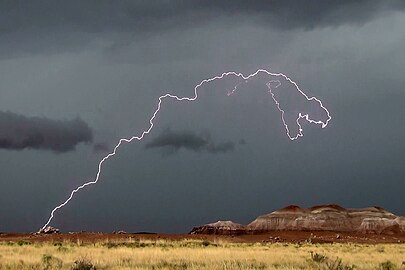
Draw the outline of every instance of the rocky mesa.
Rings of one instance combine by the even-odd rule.
[[[398,216],[379,207],[357,208],[344,208],[338,205],[330,204],[332,205],[324,205],[314,206],[310,208],[302,208],[296,205],[291,205],[271,213],[260,216],[250,223],[246,225],[235,223],[231,221],[220,221],[192,228],[191,234],[214,234],[227,235],[256,234],[274,231],[323,231],[346,232],[354,232],[380,234],[390,234],[405,233],[405,216]]]

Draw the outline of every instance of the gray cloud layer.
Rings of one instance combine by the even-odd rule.
[[[167,129],[155,138],[144,147],[149,148],[169,148],[177,152],[179,149],[183,148],[191,151],[198,152],[206,151],[212,153],[225,153],[231,151],[233,151],[235,147],[235,143],[231,142],[215,143],[209,134],[203,135],[198,135],[191,131],[174,131]]]
[[[64,2],[46,1],[3,1],[0,5],[0,23],[2,32],[28,30],[39,30],[48,31],[62,27],[76,31],[92,32],[117,31],[132,31],[136,30],[149,31],[153,29],[166,30],[172,27],[182,27],[184,20],[188,20],[187,26],[190,27],[194,24],[207,22],[217,17],[231,17],[240,16],[256,22],[265,22],[272,26],[283,28],[311,28],[348,23],[360,23],[365,22],[384,12],[405,8],[405,2],[398,0],[377,1],[369,0],[351,1],[347,0],[337,1],[320,1],[316,0],[298,1],[293,0],[273,1],[261,1],[257,0],[249,1],[236,0],[214,1],[184,1],[180,0],[151,2],[151,1],[105,1],[68,1]]]
[[[249,1],[235,0],[215,1],[183,1],[179,0],[154,2],[148,1],[42,1],[0,1],[0,55],[3,59],[26,53],[52,53],[64,51],[74,51],[86,46],[97,40],[102,40],[107,37],[99,35],[113,35],[109,39],[114,39],[126,33],[134,36],[143,38],[157,32],[166,32],[170,30],[184,30],[210,23],[217,22],[225,26],[241,22],[284,30],[305,29],[307,30],[329,26],[338,26],[346,24],[363,24],[375,18],[394,11],[403,11],[405,7],[405,2],[398,0],[377,1],[367,0],[351,1],[347,0],[337,1],[319,1],[315,0],[299,1],[290,0],[278,1],[261,1],[257,0]]]
[[[237,24],[247,24],[279,30],[308,30],[330,26],[338,26],[348,24],[363,24],[371,20],[396,11],[403,11],[405,7],[405,2],[398,0],[377,1],[367,0],[351,1],[347,0],[337,1],[319,1],[315,0],[299,1],[290,0],[276,1],[261,1],[257,0],[247,1],[238,0],[212,1],[183,1],[179,0],[154,2],[148,1],[57,1],[40,0],[36,1],[0,1],[0,59],[5,59],[32,54],[48,54],[64,52],[75,52],[99,42],[106,44],[115,40],[122,41],[122,37],[138,40],[150,37],[157,33],[166,33],[170,31],[182,31],[214,23],[227,27]]]
[[[67,121],[60,121],[37,117],[28,117],[9,112],[0,112],[0,149],[19,150],[25,149],[50,150],[60,153],[70,151],[75,149],[76,145],[82,142],[91,142],[93,137],[92,131],[85,122],[78,118]]]

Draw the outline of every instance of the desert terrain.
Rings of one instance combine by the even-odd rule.
[[[279,210],[258,217],[249,224],[244,225],[229,221],[222,221],[196,226],[187,234],[130,233],[122,231],[110,233],[96,232],[60,232],[55,228],[50,227],[37,233],[0,233],[0,269],[220,269],[332,269],[336,270],[361,269],[405,269],[405,235],[403,223],[403,217],[395,215],[379,207],[373,207],[358,209],[348,209],[335,205],[323,205],[309,208],[302,208],[298,206],[288,206]]]
[[[182,241],[186,240],[201,241],[219,242],[223,241],[231,243],[245,243],[249,244],[256,243],[290,243],[294,244],[313,243],[339,243],[343,244],[347,243],[360,244],[396,244],[405,243],[405,234],[369,234],[345,232],[325,231],[273,231],[271,232],[256,234],[234,235],[194,234],[183,234],[125,233],[81,232],[46,234],[18,233],[4,233],[0,234],[0,242],[28,242],[32,243],[53,242],[81,243],[90,244],[109,241],[139,241],[143,240],[152,241]]]
[[[400,243],[393,243],[398,240],[396,236],[372,236],[367,239],[359,235],[343,234],[338,240],[335,233],[316,232],[294,233],[279,232],[266,234],[235,236],[203,235],[164,235],[83,233],[43,235],[2,235],[0,242],[0,269],[70,269],[74,270],[87,269],[137,269],[141,270],[152,269],[204,269],[208,270],[225,269],[276,269],[281,270],[304,269],[333,269],[337,270],[350,269],[379,269],[383,270],[392,269],[405,269],[405,245]],[[405,237],[398,237],[400,241],[404,241]]]

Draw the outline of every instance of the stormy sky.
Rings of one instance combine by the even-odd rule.
[[[125,231],[187,232],[194,226],[222,219],[247,224],[257,216],[291,204],[306,206],[335,202],[345,207],[381,206],[397,214],[405,214],[403,199],[405,172],[404,116],[405,112],[405,2],[400,0],[376,1],[165,1],[5,1],[0,1],[0,231],[35,231],[46,222],[52,209],[65,200],[72,189],[94,178],[99,161],[113,149],[119,138],[137,135],[149,127],[149,120],[157,105],[157,98],[166,92],[192,97],[195,85],[202,80],[231,70],[248,74],[262,68],[287,74],[307,94],[321,99],[333,117],[326,129],[303,122],[303,137],[293,142],[288,138],[278,110],[263,84],[257,81],[241,85],[233,96],[225,94],[235,85],[235,77],[204,85],[197,102],[166,101],[155,121],[155,128],[140,142],[124,143],[115,156],[106,162],[99,183],[78,193],[70,204],[56,213],[52,225],[64,231]],[[295,98],[288,105],[294,107]]]

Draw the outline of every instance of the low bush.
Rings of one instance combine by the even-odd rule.
[[[95,264],[94,266],[90,261],[89,261],[85,259],[82,259],[75,261],[72,267],[72,270],[96,270]]]
[[[393,270],[397,269],[396,265],[390,261],[386,261],[382,263],[379,266],[378,270]]]
[[[62,260],[58,258],[48,254],[44,254],[42,257],[42,260],[41,260],[43,268],[45,270],[61,269],[63,264]]]

